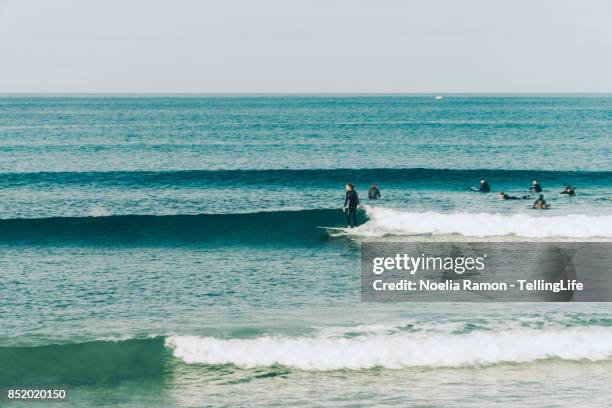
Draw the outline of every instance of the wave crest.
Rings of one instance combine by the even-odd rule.
[[[568,360],[583,360],[598,361],[612,358],[612,329],[599,327],[540,330],[528,329],[518,329],[499,332],[475,332],[467,334],[430,333],[416,334],[371,335],[354,337],[286,337],[266,336],[250,339],[221,339],[210,337],[184,336],[172,336],[166,339],[166,346],[173,350],[173,355],[188,364],[233,364],[241,368],[267,367],[278,365],[305,370],[321,371],[347,369],[354,370],[378,367],[397,369],[412,367],[456,367],[489,365],[501,363],[521,363],[553,358]]]

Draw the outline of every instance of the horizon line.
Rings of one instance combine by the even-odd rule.
[[[612,91],[592,92],[570,92],[562,91],[540,92],[508,92],[489,91],[485,92],[0,92],[0,97],[13,96],[127,96],[239,96],[444,96],[549,96],[582,96],[597,95],[601,96],[612,95]]]

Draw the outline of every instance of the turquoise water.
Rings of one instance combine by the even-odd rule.
[[[437,406],[444,407],[530,405],[539,406],[607,406],[612,375],[612,307],[607,304],[377,304],[360,302],[359,245],[363,239],[460,240],[610,240],[612,236],[612,97],[448,97],[441,101],[428,97],[235,97],[0,97],[0,263],[0,387],[66,385],[73,406],[342,405]],[[362,199],[361,225],[348,236],[330,237],[317,225],[342,226],[343,185],[353,181]],[[530,211],[531,200],[499,201],[496,192],[525,195],[533,179],[541,180],[550,211]],[[365,199],[369,184],[378,183],[384,199],[375,202]],[[485,176],[494,193],[484,194],[469,191]],[[576,197],[558,195],[565,183],[576,186]]]

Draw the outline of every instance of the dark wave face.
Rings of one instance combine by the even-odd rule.
[[[344,226],[345,216],[340,210],[308,210],[306,211],[286,211],[243,214],[216,214],[157,216],[135,215],[100,217],[25,219],[0,220],[0,245],[22,244],[27,245],[97,245],[189,245],[210,244],[218,245],[246,243],[257,245],[280,243],[288,244],[310,242],[325,238],[327,234],[316,226]],[[365,222],[365,214],[359,213],[359,222]]]
[[[475,169],[471,170],[410,168],[387,169],[381,168],[358,169],[260,170],[222,170],[77,172],[9,173],[0,174],[0,219],[72,217],[124,215],[222,214],[227,213],[255,213],[265,211],[309,210],[341,207],[344,199],[344,184],[354,183],[363,203],[376,204],[394,208],[405,208],[415,211],[429,211],[518,212],[528,207],[527,202],[502,203],[496,194],[486,195],[476,194],[469,188],[478,185],[482,176],[489,181],[493,194],[502,191],[517,197],[527,196],[533,179],[540,179],[547,201],[551,201],[553,210],[566,214],[577,213],[605,213],[611,202],[607,199],[612,187],[612,171],[547,171]],[[375,203],[367,200],[367,192],[373,182],[381,188],[383,200]],[[578,199],[572,200],[557,194],[568,184],[576,187]]]
[[[324,186],[333,185],[341,189],[344,184],[351,182],[366,187],[373,182],[390,186],[399,184],[408,188],[457,191],[465,189],[483,177],[498,185],[502,185],[508,188],[529,186],[533,179],[538,179],[545,185],[554,185],[561,186],[568,184],[584,187],[603,186],[612,186],[612,171],[546,171],[478,169],[466,170],[447,169],[405,168],[390,169],[380,168],[362,168],[364,169],[250,170],[196,170],[151,172],[147,171],[73,172],[6,173],[0,175],[0,187],[14,187],[35,186],[39,188],[69,186],[131,188],[171,187],[176,188],[189,188],[256,186]]]
[[[0,386],[14,386],[67,385],[77,385],[103,383],[112,383],[135,378],[156,378],[163,374],[165,362],[169,354],[164,346],[164,338],[153,338],[149,339],[136,339],[120,341],[94,341],[82,343],[55,345],[56,344],[34,347],[0,347]]]

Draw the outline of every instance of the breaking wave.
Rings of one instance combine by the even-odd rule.
[[[612,358],[612,327],[583,327],[539,330],[533,329],[516,329],[504,331],[483,331],[464,334],[434,333],[408,333],[380,334],[351,337],[291,337],[265,336],[249,339],[222,339],[211,337],[183,336],[170,336],[164,342],[172,351],[174,356],[189,364],[232,364],[242,368],[282,366],[298,369],[319,371],[349,369],[355,370],[379,367],[394,369],[413,367],[458,367],[483,366],[504,363],[524,363],[547,359],[600,361]]]
[[[612,215],[598,216],[591,216],[582,214],[557,216],[541,216],[522,214],[470,213],[465,212],[449,213],[427,212],[409,212],[380,207],[372,208],[367,207],[368,222],[351,231],[351,234],[376,237],[391,235],[413,235],[428,234],[432,235],[455,234],[473,237],[487,237],[512,235],[533,238],[557,237],[584,238],[598,237],[607,238],[612,237]]]

